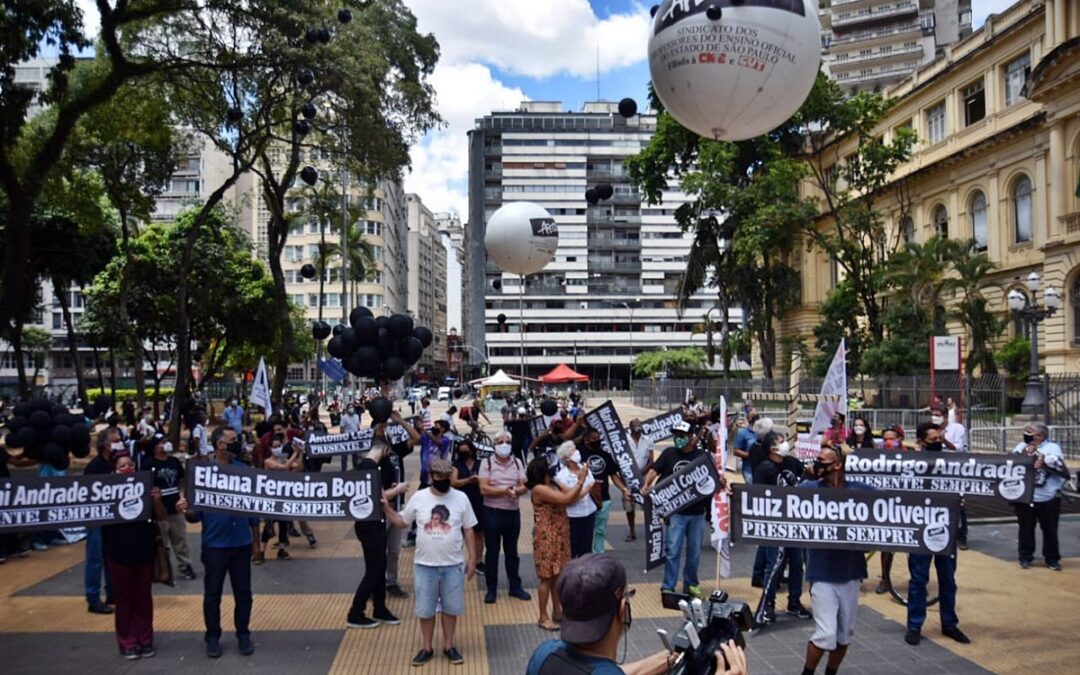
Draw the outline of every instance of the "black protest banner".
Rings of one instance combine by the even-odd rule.
[[[186,481],[186,498],[191,509],[199,511],[212,511],[274,520],[311,519],[350,519],[360,521],[379,520],[382,516],[380,480],[378,470],[357,470],[341,473],[297,473],[261,470],[238,464],[223,465],[189,460]]]
[[[673,435],[672,428],[674,424],[684,420],[682,408],[677,408],[656,416],[642,422],[642,434],[649,437],[654,444],[669,438]]]
[[[533,438],[539,437],[548,427],[545,421],[545,417],[542,414],[529,419],[530,433]]]
[[[644,504],[644,513],[646,548],[646,571],[650,570],[664,564],[665,560],[664,549],[665,534],[663,520],[655,514],[651,506],[651,500],[645,499]]]
[[[703,454],[671,475],[659,481],[652,486],[644,500],[646,532],[646,570],[663,563],[664,535],[662,521],[681,510],[706,499],[710,499],[720,486],[720,482],[717,472],[714,457],[708,454]]]
[[[0,531],[70,528],[80,526],[97,526],[148,520],[151,516],[151,472],[147,471],[130,475],[110,474],[41,477],[29,475],[0,479]]]
[[[401,425],[394,423],[386,424],[385,431],[391,445],[395,445],[409,440],[410,435],[407,429]]]
[[[772,546],[789,546],[801,548],[870,550],[931,554],[950,554],[955,550],[960,501],[959,495],[858,489],[850,488],[842,489],[739,484],[734,486],[734,508],[732,514],[732,541]]]
[[[304,440],[305,446],[305,453],[310,457],[325,457],[343,454],[364,453],[370,451],[375,431],[369,427],[358,431],[334,434],[313,432],[309,432]]]
[[[483,460],[488,458],[494,454],[494,448],[493,446],[475,441],[471,441],[475,454],[475,458],[478,460]]]
[[[1031,502],[1035,486],[1034,457],[1025,455],[999,455],[972,453],[938,452],[893,452],[870,450],[860,450],[845,457],[845,471],[848,476],[877,488],[905,491],[958,494],[968,497],[1002,498],[1008,501],[1027,503]]]
[[[636,495],[642,484],[642,477],[630,447],[627,435],[618,414],[610,400],[600,406],[586,413],[585,420],[589,427],[600,434],[601,447],[608,455],[614,459],[620,470],[620,474],[628,488]]]

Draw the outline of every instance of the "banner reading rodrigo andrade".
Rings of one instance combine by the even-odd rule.
[[[893,452],[862,450],[845,457],[845,473],[853,479],[867,483],[877,488],[906,491],[960,494],[966,497],[999,497],[1010,501],[1026,503],[1032,501],[1035,484],[1034,457],[1016,454],[1003,455],[945,452]]]
[[[69,528],[79,526],[97,526],[146,520],[151,517],[151,503],[150,492],[152,477],[151,472],[140,472],[132,475],[111,474],[41,477],[27,475],[0,480],[0,531]]]
[[[222,465],[191,460],[188,464],[186,483],[186,497],[190,510],[211,511],[280,520],[303,519],[325,520],[346,519],[361,521],[377,520],[382,516],[380,479],[377,470],[357,470],[341,473],[295,473],[260,470],[240,465]]]
[[[949,554],[955,550],[960,500],[959,495],[856,489],[839,489],[738,484],[733,487],[732,540],[769,546],[789,546],[801,548],[850,549],[932,554]]]

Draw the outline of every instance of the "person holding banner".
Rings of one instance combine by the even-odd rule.
[[[456,457],[453,462],[453,472],[451,478],[451,486],[465,494],[469,500],[477,520],[477,524],[474,528],[477,550],[477,572],[484,575],[486,571],[484,554],[485,536],[484,499],[481,493],[480,480],[478,474],[480,462],[477,458],[475,449],[471,441],[467,438],[462,438],[456,444]],[[501,431],[500,436],[506,433]]]
[[[645,476],[652,463],[652,457],[653,441],[651,437],[642,433],[642,423],[639,418],[635,418],[630,421],[627,436],[630,449],[641,475]],[[632,493],[624,490],[623,497],[623,503],[629,528],[629,532],[624,541],[631,542],[636,540],[635,522],[636,518],[635,510],[636,506]]]
[[[271,435],[269,448],[270,454],[262,464],[265,469],[271,471],[302,471],[303,465],[302,455],[299,445],[285,445],[285,435]],[[265,520],[260,540],[260,548],[253,561],[256,566],[265,562],[265,552],[276,527],[278,532],[277,551],[277,559],[286,560],[291,557],[287,551],[289,544],[289,530],[290,522],[286,520]]]
[[[1037,521],[1043,534],[1043,544],[1042,551],[1046,566],[1054,571],[1061,571],[1060,554],[1058,539],[1058,526],[1061,508],[1061,489],[1069,475],[1064,463],[1063,453],[1059,445],[1048,440],[1048,427],[1040,422],[1031,422],[1023,429],[1023,441],[1013,449],[1013,453],[1035,456],[1035,487],[1033,504],[1014,503],[1019,527],[1018,547],[1019,567],[1028,570],[1034,559],[1036,543],[1035,526]]]
[[[399,412],[393,410],[390,419],[404,433],[397,436],[387,432],[388,427],[387,423],[375,424],[375,437],[386,441],[391,450],[386,459],[394,469],[396,477],[394,483],[400,489],[390,502],[397,511],[404,507],[404,495],[408,487],[404,472],[404,460],[421,441],[421,436],[414,425],[404,420]],[[406,598],[409,594],[401,588],[398,582],[399,561],[404,533],[387,521],[387,565],[386,572],[387,594],[396,598]]]
[[[85,555],[84,583],[89,612],[97,614],[112,614],[114,597],[111,574],[104,562],[102,547],[102,535],[100,527],[87,527]],[[122,451],[124,447],[118,430],[112,427],[108,427],[98,432],[96,439],[97,454],[84,469],[84,475],[113,473],[113,451]],[[102,576],[104,572],[106,601],[101,599]]]
[[[390,612],[386,605],[386,525],[384,517],[376,520],[354,522],[354,532],[362,547],[364,563],[364,575],[356,591],[347,616],[346,626],[350,628],[376,628],[382,623],[395,626],[401,623],[400,619]],[[357,470],[380,471],[380,483],[388,487],[383,493],[386,499],[391,499],[398,494],[394,486],[394,468],[385,460],[390,450],[385,442],[375,438],[368,453],[359,459],[356,466]],[[369,598],[373,604],[373,611],[370,618],[364,615]]]
[[[226,513],[190,511],[184,498],[177,505],[190,523],[202,522],[202,560],[204,564],[204,590],[203,613],[205,625],[206,654],[210,658],[219,658],[222,654],[220,643],[221,634],[220,607],[225,578],[229,576],[234,600],[234,622],[240,655],[251,655],[255,650],[249,626],[253,602],[251,588],[251,560],[258,553],[257,538],[258,519],[235,516]],[[220,465],[244,465],[237,457],[242,448],[234,430],[223,426],[215,429],[211,436],[211,443],[214,450],[214,460]]]
[[[591,552],[596,512],[598,507],[591,494],[591,489],[595,481],[591,473],[586,473],[584,487],[579,498],[566,507],[570,530],[571,557],[576,558]],[[584,466],[581,454],[573,441],[565,441],[557,450],[557,456],[560,463],[554,480],[563,491],[573,491],[580,482],[578,478],[579,470]]]

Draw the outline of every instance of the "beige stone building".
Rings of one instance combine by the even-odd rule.
[[[1075,0],[1021,0],[1000,14],[991,16],[983,27],[946,50],[943,56],[884,92],[896,102],[879,131],[886,140],[900,127],[913,126],[920,139],[910,160],[899,168],[895,180],[904,180],[904,210],[894,195],[879,202],[895,238],[924,242],[936,232],[956,239],[974,239],[998,267],[988,294],[1001,314],[1008,312],[1004,295],[1015,288],[1029,295],[1023,279],[1034,270],[1042,277],[1043,289],[1053,285],[1063,296],[1062,309],[1039,325],[1040,355],[1047,372],[1080,372],[1080,197],[1075,196],[1080,182],[1080,3]],[[819,320],[818,308],[840,275],[831,261],[819,251],[802,251],[803,307],[784,318],[783,333],[809,335]],[[834,160],[839,161],[854,150],[854,141],[837,143]],[[1027,327],[1012,321],[1001,342]],[[959,325],[949,327],[951,334],[962,335]]]
[[[433,214],[423,203],[418,195],[410,193],[406,195],[408,231],[408,310],[417,324],[426,326],[434,333],[434,340],[417,365],[414,374],[421,381],[431,381],[446,371],[447,301],[447,254]]]

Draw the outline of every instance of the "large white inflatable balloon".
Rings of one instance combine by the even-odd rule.
[[[554,257],[558,243],[558,228],[552,216],[543,208],[531,202],[511,202],[502,206],[487,221],[485,244],[488,255],[504,272],[520,275],[533,274],[543,269]]]
[[[657,95],[670,114],[687,129],[707,138],[732,141],[748,139],[769,132],[787,121],[801,106],[813,86],[820,63],[820,25],[817,14],[817,0],[665,0],[654,15],[648,47],[651,77]]]

